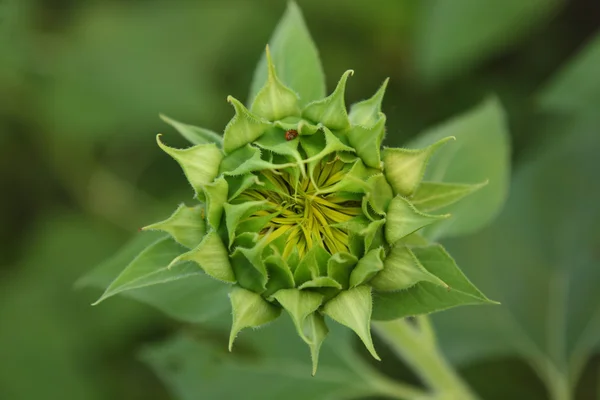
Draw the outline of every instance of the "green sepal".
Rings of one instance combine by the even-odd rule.
[[[274,169],[275,165],[262,159],[262,153],[260,149],[249,144],[237,149],[224,157],[219,168],[219,174],[222,174],[226,176],[239,176],[244,175],[250,172],[268,169]],[[294,166],[296,164],[290,164],[290,166]]]
[[[286,140],[286,132],[278,128],[271,128],[264,133],[254,144],[259,147],[277,154],[292,157],[300,169],[304,172],[303,158],[298,149],[299,140],[296,138],[292,140]]]
[[[228,194],[228,182],[222,177],[218,177],[214,182],[204,185],[204,192],[206,200],[206,215],[208,224],[215,230],[219,229],[223,212],[223,206],[227,200]]]
[[[333,93],[324,99],[315,101],[306,106],[302,113],[303,117],[315,123],[321,123],[330,129],[339,130],[347,129],[350,125],[350,123],[346,109],[345,102],[345,88],[348,76],[353,75],[353,70],[348,70],[341,77]]]
[[[358,155],[366,165],[372,168],[381,169],[381,157],[380,152],[381,144],[385,134],[385,127],[386,119],[385,115],[381,113],[378,120],[374,125],[367,127],[360,125],[355,125],[348,131],[347,136],[350,143]]]
[[[375,359],[380,360],[373,345],[370,328],[370,324],[372,311],[372,301],[371,288],[365,285],[362,285],[346,291],[343,291],[324,305],[323,309],[323,313],[339,323],[346,326],[351,329],[357,334],[371,354]]]
[[[303,161],[308,164],[309,168],[309,175],[315,185],[314,178],[314,169],[324,157],[330,154],[338,152],[354,152],[354,149],[346,145],[325,126],[321,126],[319,132],[323,132],[323,135],[316,134],[309,136],[301,136],[300,139],[301,146],[309,158]]]
[[[369,99],[361,101],[352,105],[350,109],[349,118],[350,122],[354,125],[359,125],[369,127],[377,123],[381,110],[381,105],[389,79],[387,77],[375,94]]]
[[[427,164],[430,158],[438,148],[450,140],[454,140],[454,137],[447,137],[438,141],[423,149],[384,148],[382,156],[384,164],[384,172],[387,179],[393,189],[395,194],[406,196],[411,196],[423,178]]]
[[[381,219],[379,220],[371,221],[365,229],[361,233],[362,236],[364,236],[364,242],[365,252],[367,252],[373,248],[377,248],[384,244],[384,237],[383,228],[385,227],[387,220],[385,219]]]
[[[214,231],[210,231],[204,238],[197,247],[179,256],[172,261],[169,268],[183,261],[192,261],[199,265],[202,270],[208,275],[218,280],[229,283],[235,283],[236,279],[231,265],[229,261],[227,249],[222,242],[218,234]]]
[[[392,245],[402,238],[426,226],[435,222],[449,217],[449,214],[443,215],[432,215],[423,213],[419,211],[406,199],[400,196],[396,196],[390,203],[387,212],[387,222],[385,226],[385,237],[388,243]]]
[[[462,184],[434,182],[421,182],[414,193],[411,197],[411,202],[418,210],[425,212],[429,212],[438,210],[455,203],[478,190],[487,185],[487,181],[477,184]]]
[[[304,325],[305,336],[311,339],[311,343],[308,343],[311,353],[312,367],[312,375],[315,376],[318,366],[319,354],[320,348],[329,331],[325,322],[324,316],[318,312],[315,312],[306,317]]]
[[[189,148],[183,149],[177,149],[166,146],[161,142],[159,133],[156,139],[159,147],[179,163],[188,181],[194,190],[197,198],[203,200],[203,189],[205,185],[213,181],[219,173],[219,166],[223,157],[221,150],[214,144],[199,144]]]
[[[186,139],[193,144],[207,144],[212,143],[216,144],[219,148],[223,148],[223,137],[220,135],[208,129],[179,122],[164,115],[160,114],[161,119],[173,127]]]
[[[285,117],[294,116],[300,116],[301,111],[300,109],[298,96],[294,91],[283,84],[277,76],[271,57],[269,47],[267,44],[266,51],[267,69],[268,73],[267,80],[262,88],[255,97],[251,107],[252,112],[271,121],[279,120]]]
[[[430,282],[448,289],[448,285],[439,278],[426,270],[408,247],[401,245],[397,245],[391,249],[390,254],[384,259],[383,269],[369,283],[373,288],[379,291],[396,291],[409,288],[422,281]]]
[[[282,289],[273,294],[272,297],[280,303],[282,307],[286,310],[292,319],[299,335],[306,343],[311,343],[311,340],[305,335],[304,328],[304,322],[309,315],[318,310],[322,303],[323,299],[323,295],[310,291],[305,291],[294,288],[289,289]]]
[[[232,307],[232,313],[233,319],[229,341],[229,351],[232,351],[233,344],[238,333],[245,328],[251,327],[256,328],[272,321],[278,318],[281,313],[281,309],[270,303],[257,294],[239,287],[234,287],[229,295]]]
[[[306,282],[318,277],[326,274],[328,261],[331,256],[322,246],[313,246],[300,260],[297,267],[294,272],[294,278],[297,286],[299,286]]]
[[[367,181],[373,174],[373,171],[366,166],[361,159],[356,159],[351,167],[338,182],[333,185],[319,189],[316,194],[325,194],[337,192],[366,193],[372,188]]]
[[[390,203],[394,196],[393,190],[383,175],[384,174],[379,174],[373,176],[368,179],[367,183],[369,190],[366,196],[373,210],[380,215],[385,215]]]
[[[267,298],[277,291],[284,289],[295,288],[295,283],[293,275],[289,267],[281,257],[280,255],[272,255],[265,258],[264,262],[268,273],[268,281],[266,285],[266,290],[262,295]]]
[[[327,276],[339,283],[341,289],[348,289],[349,283],[350,275],[354,266],[357,264],[358,260],[354,255],[344,252],[335,253],[328,261],[327,266]]]
[[[201,204],[194,207],[187,207],[185,204],[181,204],[170,217],[165,220],[146,226],[141,230],[158,230],[163,231],[171,235],[171,237],[179,243],[188,248],[194,248],[199,244],[206,233],[206,223],[204,217],[204,208]]]
[[[259,116],[254,114],[247,110],[241,102],[229,95],[227,101],[232,104],[235,110],[236,114],[228,124],[225,129],[224,133],[223,146],[224,151],[228,154],[237,149],[253,142],[261,136],[272,124],[268,121],[263,119]]]
[[[253,186],[263,186],[264,184],[259,179],[256,175],[249,173],[239,176],[230,176],[227,178],[228,186],[228,194],[227,201],[231,202],[246,190]]]
[[[253,244],[251,248],[249,243],[242,246],[237,246],[231,255],[233,269],[240,285],[257,293],[262,293],[266,290],[266,286],[268,279],[268,274],[266,266],[264,262],[263,253],[267,245],[268,234],[259,241],[260,242]]]
[[[241,220],[248,217],[253,213],[257,211],[269,208],[268,203],[265,199],[261,201],[248,201],[238,204],[233,204],[225,203],[223,206],[225,214],[225,220],[228,233],[229,243],[229,248],[231,249],[236,234],[236,230]]]
[[[325,276],[319,276],[321,277],[316,277],[310,280],[305,282],[297,288],[302,290],[307,289],[319,289],[324,288],[342,290],[342,285],[338,281],[332,278]]]
[[[385,251],[383,247],[378,247],[380,248],[373,249],[367,252],[364,257],[359,260],[356,266],[351,272],[349,280],[349,287],[352,288],[367,283],[379,272],[384,268]]]

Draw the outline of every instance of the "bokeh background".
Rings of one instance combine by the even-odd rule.
[[[93,309],[89,304],[100,294],[96,289],[74,289],[74,282],[133,236],[139,227],[168,215],[180,199],[192,197],[177,165],[155,146],[154,134],[164,132],[173,146],[186,144],[157,116],[160,112],[182,121],[221,131],[233,113],[225,99],[228,94],[245,100],[256,63],[287,3],[280,0],[0,0],[0,400],[40,399],[172,399],[176,398],[139,356],[140,349],[162,341],[182,325],[131,299],[115,298]],[[547,350],[560,369],[560,359],[573,354],[581,377],[576,380],[576,399],[600,399],[600,362],[597,356],[600,319],[599,273],[600,267],[600,161],[600,3],[595,0],[424,0],[298,0],[323,61],[330,90],[345,69],[355,69],[347,94],[348,103],[370,96],[386,76],[391,78],[383,108],[389,119],[386,144],[399,146],[424,130],[472,107],[494,93],[506,109],[512,144],[513,189],[503,214],[480,234],[447,242],[473,281],[516,313],[511,317],[522,332],[519,340],[485,320],[487,311],[459,310],[436,318],[444,351],[460,366],[461,373],[485,399],[569,399],[555,396],[540,379],[546,368],[526,360],[526,354]],[[413,379],[397,362],[383,364],[388,374]]]

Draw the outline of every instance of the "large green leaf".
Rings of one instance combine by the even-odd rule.
[[[304,105],[312,101],[325,97],[325,79],[317,49],[311,37],[301,12],[295,2],[290,1],[286,11],[269,42],[273,62],[279,78],[283,83],[298,93],[300,97],[300,104]],[[266,55],[263,55],[255,71],[251,87],[248,104],[251,104],[256,95],[266,82],[268,74]]]
[[[225,342],[217,345],[189,336],[181,335],[144,351],[142,357],[155,371],[178,400],[217,399],[238,399],[243,392],[243,398],[251,399],[272,400],[284,398],[291,400],[320,399],[346,399],[386,393],[385,385],[390,385],[388,380],[378,375],[353,351],[351,338],[352,333],[349,329],[331,324],[332,332],[321,348],[319,370],[313,378],[310,373],[311,369],[309,353],[296,334],[294,327],[289,318],[281,318],[259,331],[245,333],[236,345],[239,352],[227,353]],[[416,396],[417,392],[406,388],[406,393]]]
[[[569,61],[555,77],[543,88],[538,98],[539,106],[545,110],[569,113],[576,113],[597,109],[600,102],[600,81],[597,76],[600,63],[600,33],[597,33],[573,59]]]
[[[425,81],[437,81],[471,68],[487,58],[505,50],[509,46],[526,36],[535,26],[547,21],[561,2],[560,0],[508,0],[493,2],[474,0],[426,0],[421,2],[421,13],[415,38],[416,66]]]
[[[519,170],[512,185],[511,196],[504,211],[494,224],[472,237],[450,241],[448,247],[470,277],[491,296],[502,303],[501,307],[480,309],[474,308],[450,311],[436,316],[442,342],[450,357],[458,363],[501,355],[519,355],[526,359],[545,381],[555,399],[568,398],[570,389],[577,381],[583,367],[600,344],[600,298],[598,290],[600,271],[598,244],[600,237],[600,181],[597,176],[599,169],[600,137],[597,133],[598,117],[594,115],[568,127],[569,133]]]
[[[175,249],[165,249],[167,254],[163,258],[149,258],[148,264],[136,266],[140,261],[136,257],[139,252],[156,241],[157,236],[145,234],[135,238],[110,260],[100,265],[79,281],[79,286],[91,286],[103,289],[108,289],[107,293],[112,296],[117,289],[123,289],[123,286],[117,286],[121,279],[113,280],[118,276],[123,279],[124,274],[131,277],[134,272],[148,270],[159,271],[147,275],[142,274],[138,281],[126,282],[125,290],[118,290],[119,293],[155,307],[169,315],[179,320],[191,322],[202,322],[229,311],[230,307],[227,295],[230,287],[204,274],[199,267],[190,263],[183,263],[180,271],[177,266],[172,267],[173,271],[165,271],[161,268],[168,266],[161,263],[176,253]],[[123,269],[128,266],[129,272]]]
[[[456,136],[456,141],[448,143],[437,151],[430,160],[425,176],[425,181],[476,184],[489,181],[488,184],[459,202],[437,210],[437,214],[450,213],[453,217],[439,222],[425,229],[428,236],[435,239],[444,236],[455,236],[474,232],[490,222],[499,213],[507,195],[510,175],[510,149],[508,129],[503,109],[496,99],[490,98],[468,112],[423,133],[410,143],[410,148],[422,148],[448,136]]]
[[[415,284],[407,289],[391,292],[374,292],[373,320],[388,320],[431,313],[463,305],[478,304],[494,304],[477,289],[464,275],[443,247],[437,244],[425,247],[416,247],[411,250],[420,267],[424,269],[423,273],[429,273],[429,277],[422,278]]]

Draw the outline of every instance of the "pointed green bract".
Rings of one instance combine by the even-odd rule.
[[[355,268],[352,270],[349,281],[349,287],[353,288],[368,282],[380,271],[384,268],[385,250],[381,247],[368,251],[363,258],[361,258]]]
[[[413,205],[407,200],[400,196],[396,196],[390,203],[387,213],[387,222],[385,226],[385,236],[388,243],[393,244],[402,238],[420,229],[437,221],[449,217],[449,215],[431,215],[423,213],[415,209]]]
[[[349,115],[350,122],[354,125],[359,125],[365,127],[370,127],[376,124],[380,118],[381,108],[382,102],[389,79],[387,78],[375,94],[369,99],[353,104],[351,107]]]
[[[323,98],[325,94],[325,77],[318,52],[308,30],[300,9],[295,2],[290,1],[286,10],[269,42],[270,51],[272,55],[273,63],[282,82],[299,94],[301,105]],[[251,86],[249,100],[250,104],[268,79],[268,72],[266,55],[263,55],[255,71]]]
[[[310,343],[307,343],[309,346],[311,354],[312,366],[312,376],[316,374],[318,366],[320,348],[326,337],[329,331],[325,322],[324,316],[318,312],[314,312],[306,318],[304,326],[304,333],[306,337],[310,339]]]
[[[228,124],[224,130],[223,149],[227,154],[254,141],[260,137],[272,124],[268,121],[263,119],[259,116],[252,113],[248,110],[236,99],[229,95],[227,100],[232,104],[235,110],[236,114]]]
[[[182,123],[161,114],[160,118],[164,121],[172,126],[186,139],[193,144],[208,144],[212,143],[216,144],[219,148],[223,148],[223,137],[220,135],[208,129]]]
[[[259,210],[267,208],[268,206],[266,201],[249,201],[239,204],[232,204],[226,203],[223,205],[225,214],[226,225],[229,238],[229,248],[232,247],[237,228],[241,220],[248,217],[251,214]]]
[[[185,149],[177,149],[169,147],[163,144],[160,139],[160,135],[157,135],[157,142],[161,149],[167,153],[179,163],[188,181],[194,190],[197,197],[202,199],[204,186],[210,183],[218,174],[220,163],[223,157],[222,153],[215,144],[201,144]]]
[[[311,343],[311,339],[305,335],[305,321],[308,316],[318,310],[322,303],[324,296],[318,293],[296,289],[284,289],[278,291],[272,296],[288,313],[292,319],[299,335],[306,343]]]
[[[288,265],[282,259],[280,255],[273,255],[265,258],[265,264],[269,278],[269,279],[266,285],[266,290],[263,294],[264,297],[269,298],[274,293],[280,290],[293,288],[295,287],[295,283],[293,275]]]
[[[186,250],[169,237],[158,240],[146,248],[135,258],[126,267],[110,284],[100,298],[93,304],[95,305],[108,298],[122,292],[164,283],[190,276],[199,272],[194,266],[189,263],[179,265],[177,268],[168,269],[168,267],[172,260]]]
[[[269,47],[267,45],[266,50],[266,55],[268,75],[267,80],[265,84],[255,97],[251,107],[252,112],[271,121],[279,120],[285,117],[300,115],[300,111],[298,95],[292,90],[284,85],[279,79],[276,74],[275,67],[271,58]]]
[[[342,252],[334,254],[328,261],[327,268],[327,276],[338,282],[341,288],[347,289],[349,285],[350,274],[358,261],[357,257],[349,253]]]
[[[398,148],[385,148],[382,155],[385,167],[384,171],[387,179],[394,190],[395,194],[399,194],[405,196],[409,196],[413,194],[423,177],[428,161],[433,154],[440,146],[453,139],[453,137],[448,137],[440,140],[424,149],[417,150]]]
[[[337,296],[325,304],[323,308],[323,313],[339,323],[346,326],[351,329],[357,334],[371,354],[375,359],[380,360],[372,342],[370,327],[372,308],[371,290],[366,284],[341,293]]]
[[[212,231],[207,234],[199,245],[192,250],[177,257],[171,264],[171,267],[183,261],[192,261],[199,265],[206,274],[216,279],[230,283],[235,283],[236,279],[229,261],[227,250],[216,232]]]
[[[378,174],[370,177],[367,183],[370,189],[366,196],[373,210],[380,215],[385,215],[390,203],[394,196],[392,188],[382,174]]]
[[[474,192],[487,185],[487,182],[476,184],[461,184],[449,183],[427,182],[422,182],[418,187],[416,191],[411,198],[411,202],[418,210],[425,212],[429,212],[438,210],[455,203]]]
[[[409,288],[421,281],[426,281],[447,288],[449,287],[441,279],[427,271],[420,263],[416,257],[407,246],[399,245],[392,248],[391,253],[384,259],[383,268],[369,283],[373,288],[379,291],[395,291]]]
[[[226,180],[222,177],[220,177],[213,182],[204,186],[204,190],[206,201],[207,201],[206,210],[208,224],[215,230],[219,229],[224,205],[227,200],[228,190],[228,185]]]
[[[163,221],[146,226],[141,230],[160,230],[168,233],[179,243],[188,248],[194,248],[199,244],[206,232],[206,223],[204,219],[204,208],[200,205],[193,207],[188,207],[182,203],[169,218]]]
[[[345,103],[345,88],[348,76],[354,73],[351,69],[343,74],[334,91],[331,95],[322,100],[315,101],[307,105],[302,114],[303,117],[315,123],[319,122],[330,129],[339,130],[346,129],[351,125],[347,113]]]
[[[237,335],[241,330],[250,327],[255,328],[270,322],[278,318],[281,312],[280,308],[276,307],[265,300],[259,295],[255,293],[239,287],[235,287],[229,295],[232,308],[233,321],[230,333],[229,344],[229,351],[231,351]]]
[[[367,127],[360,125],[353,126],[347,134],[350,143],[355,150],[357,154],[368,167],[379,169],[381,168],[381,160],[380,151],[381,143],[385,134],[385,128],[386,118],[384,114],[380,114],[376,123],[371,126]]]

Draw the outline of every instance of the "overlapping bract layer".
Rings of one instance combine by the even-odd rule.
[[[195,146],[183,150],[171,148],[158,141],[159,145],[180,164],[200,203],[193,207],[180,206],[168,220],[146,227],[165,231],[190,251],[176,257],[170,265],[193,260],[211,277],[233,285],[230,295],[233,313],[230,347],[239,331],[248,327],[258,327],[278,317],[283,309],[290,315],[301,337],[310,347],[315,373],[320,347],[327,334],[326,316],[354,330],[374,357],[378,358],[371,340],[370,325],[374,292],[400,291],[425,281],[447,289],[448,284],[424,267],[413,246],[426,253],[428,242],[416,233],[421,228],[447,216],[426,214],[458,200],[472,191],[472,187],[421,182],[428,159],[446,139],[420,150],[393,148],[381,149],[386,119],[380,108],[387,80],[372,98],[353,105],[348,114],[344,98],[346,82],[352,71],[345,72],[332,95],[301,107],[298,96],[278,79],[267,49],[268,79],[249,109],[232,97],[228,98],[236,113],[225,129],[222,142],[212,133],[166,119],[187,137],[193,137]]]

